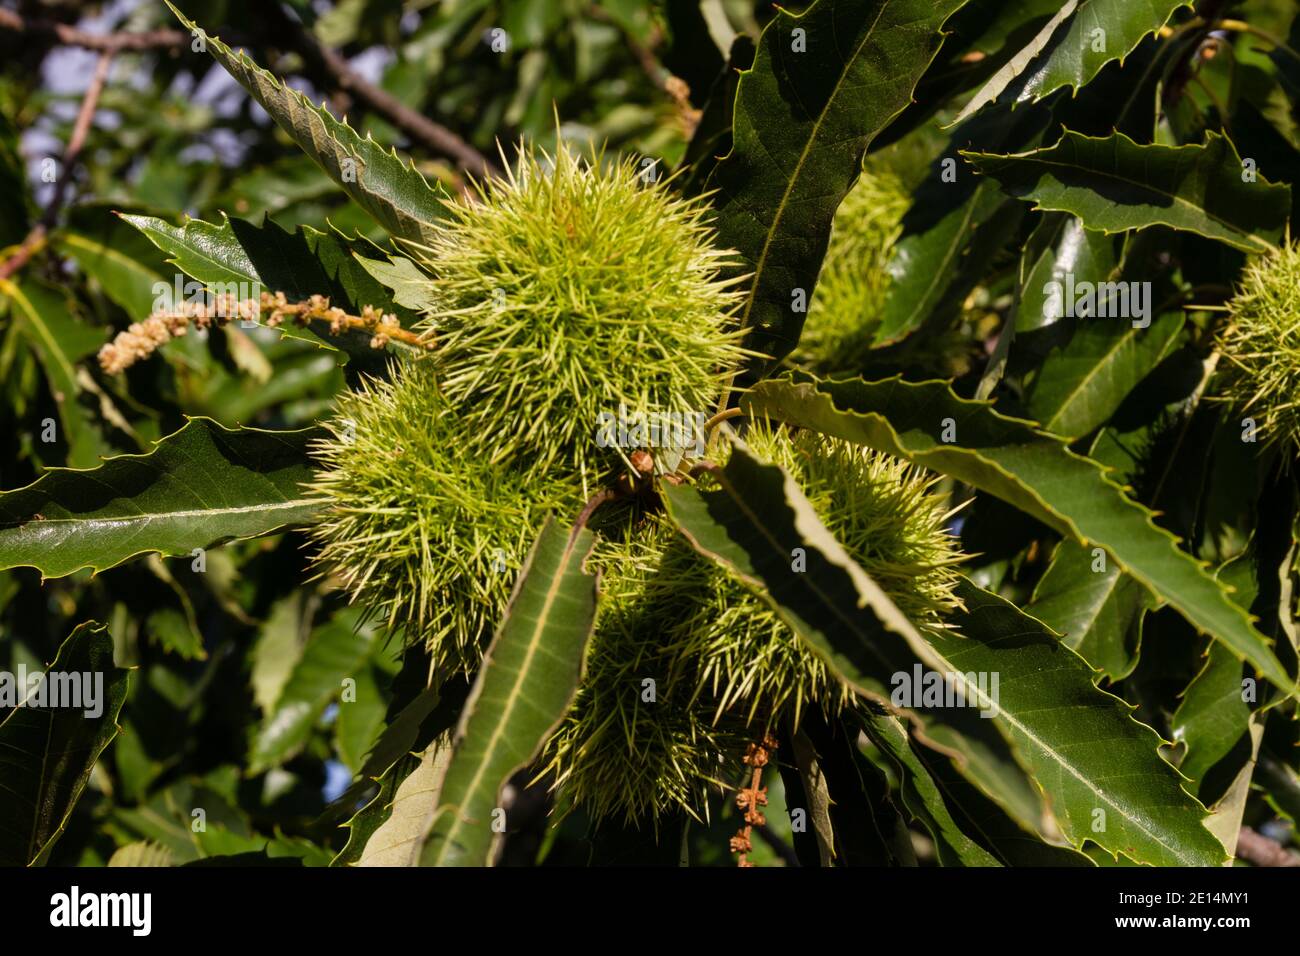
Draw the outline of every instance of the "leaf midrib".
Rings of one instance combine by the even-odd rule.
[[[286,510],[311,505],[322,505],[327,502],[314,498],[298,498],[279,502],[162,512],[153,512],[116,516],[106,515],[61,517],[34,519],[21,523],[17,527],[33,525],[68,524],[95,524],[109,522],[116,524],[126,524],[178,518],[199,517],[273,510]]]
[[[1053,426],[1062,418],[1085,388],[1089,384],[1098,376],[1103,365],[1109,367],[1115,356],[1127,343],[1136,340],[1138,329],[1130,325],[1123,334],[1117,337],[1092,366],[1075,384],[1072,388],[1067,389],[1056,412],[1049,421],[1043,423],[1045,431],[1053,431]],[[1088,317],[1093,320],[1097,317]]]
[[[934,269],[931,277],[924,289],[917,306],[908,311],[905,322],[900,325],[899,329],[909,328],[917,314],[925,311],[924,305],[932,301],[931,297],[945,279],[952,280],[948,268],[957,256],[957,251],[962,247],[967,231],[975,217],[975,212],[981,198],[978,191],[967,201],[958,228],[954,231],[952,240],[947,244],[939,263],[942,267]],[[891,340],[897,336],[897,332],[881,328],[882,333],[889,331]]]

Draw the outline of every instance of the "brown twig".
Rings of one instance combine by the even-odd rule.
[[[108,75],[115,52],[109,50],[101,53],[91,80],[83,99],[62,159],[62,167],[50,202],[41,218],[13,254],[0,264],[0,281],[9,279],[30,260],[34,254],[44,247],[49,231],[53,226],[65,201],[73,167],[81,152]]]
[[[449,129],[429,119],[356,73],[341,54],[320,44],[301,23],[280,11],[277,4],[270,4],[267,12],[273,14],[292,48],[334,85],[391,122],[410,137],[438,154],[448,157],[472,175],[481,178],[497,174],[498,170],[480,152]],[[0,10],[0,28],[52,38],[62,45],[79,47],[111,54],[119,52],[182,48],[191,42],[190,34],[181,31],[164,29],[142,32],[92,34],[56,21],[24,17],[11,11]]]
[[[178,30],[161,29],[144,32],[121,32],[95,35],[56,21],[27,17],[8,10],[0,10],[0,28],[22,33],[48,37],[63,45],[110,53],[135,51],[176,49],[189,43],[190,35]]]
[[[701,111],[692,106],[690,86],[679,77],[672,74],[659,60],[653,50],[663,36],[660,28],[654,26],[649,45],[643,44],[614,17],[601,7],[594,5],[587,9],[587,13],[592,19],[616,27],[622,36],[626,47],[653,85],[667,94],[674,103],[685,134],[688,139],[693,135],[702,115]]]
[[[1249,827],[1243,827],[1239,832],[1236,856],[1257,866],[1270,867],[1300,867],[1300,855],[1290,851],[1275,841],[1255,831]]]
[[[454,132],[411,108],[386,91],[368,81],[353,70],[344,57],[334,50],[324,46],[299,22],[274,5],[277,17],[287,34],[288,44],[339,88],[373,111],[381,115],[410,137],[435,152],[451,159],[472,176],[481,179],[499,175],[499,170],[485,156]]]

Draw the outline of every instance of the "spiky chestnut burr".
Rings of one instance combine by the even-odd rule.
[[[901,220],[911,201],[907,190],[894,173],[865,171],[836,210],[827,252],[812,296],[796,356],[797,361],[825,373],[859,369],[881,317],[891,278],[887,268],[894,244],[901,233]]]
[[[309,489],[328,503],[309,533],[316,547],[316,562],[373,613],[382,617],[393,632],[428,644],[438,673],[470,672],[477,666],[485,640],[500,621],[515,576],[547,511],[575,514],[583,499],[578,482],[537,471],[503,469],[467,451],[463,424],[443,401],[429,361],[394,363],[391,381],[370,379],[338,398],[337,415],[329,424],[331,435],[315,447],[320,466]]]
[[[569,806],[581,806],[595,821],[616,818],[631,824],[658,824],[665,816],[680,809],[699,819],[706,812],[708,792],[724,785],[725,767],[741,755],[746,738],[739,720],[716,720],[712,705],[694,692],[700,680],[695,661],[680,661],[664,646],[665,612],[691,614],[713,583],[686,541],[674,532],[661,513],[632,518],[630,506],[605,530],[591,562],[602,571],[602,589],[596,628],[587,659],[587,670],[568,715],[547,744],[546,767]]]
[[[649,182],[633,159],[614,161],[598,154],[585,162],[562,143],[553,156],[521,146],[516,167],[506,178],[488,181],[473,200],[453,203],[421,255],[429,274],[431,307],[423,323],[438,339],[435,360],[444,396],[464,419],[472,453],[496,463],[527,461],[538,471],[555,464],[597,477],[632,451],[597,446],[601,413],[711,415],[723,387],[744,355],[732,313],[739,301],[735,281],[720,274],[732,255],[714,247],[705,203],[678,198],[665,185]]]
[[[694,551],[663,514],[649,514],[625,541],[606,543],[601,557],[608,602],[597,623],[587,674],[571,712],[550,745],[550,765],[567,797],[599,819],[613,814],[634,820],[655,819],[676,808],[703,816],[710,787],[733,778],[746,741],[785,722],[796,725],[809,706],[832,714],[852,704],[852,693],[763,600],[734,580],[724,569]],[[949,531],[944,499],[932,493],[933,479],[898,459],[808,431],[794,433],[759,421],[745,436],[753,452],[788,469],[815,510],[852,556],[918,628],[942,629],[945,615],[957,608],[955,564],[962,558]],[[656,699],[651,703],[638,696],[646,679],[654,680]]]
[[[1273,253],[1249,261],[1235,294],[1229,303],[1229,318],[1218,337],[1222,371],[1220,397],[1240,408],[1243,414],[1256,420],[1256,432],[1264,443],[1288,445],[1293,452],[1300,447],[1300,243],[1289,243]]]

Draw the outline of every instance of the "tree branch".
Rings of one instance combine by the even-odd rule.
[[[43,248],[49,231],[55,224],[59,212],[65,202],[74,164],[81,152],[101,95],[108,77],[115,50],[105,50],[100,55],[93,76],[84,96],[62,159],[62,166],[50,203],[39,221],[13,254],[0,265],[0,280],[7,280],[26,264],[36,252]]]
[[[299,22],[272,3],[268,7],[284,35],[267,38],[286,43],[339,90],[346,92],[372,111],[382,116],[412,139],[439,155],[447,157],[473,176],[481,178],[497,175],[499,171],[485,156],[451,130],[431,120],[356,73],[341,54],[324,46]],[[147,32],[92,34],[56,21],[24,17],[9,10],[0,10],[0,28],[28,34],[49,37],[60,44],[108,53],[181,48],[190,42],[190,35],[182,31],[162,29]]]
[[[345,58],[335,50],[324,46],[298,21],[286,13],[277,4],[273,4],[279,21],[288,35],[286,43],[337,87],[374,112],[382,116],[407,135],[436,153],[451,159],[472,176],[482,179],[498,175],[499,171],[485,156],[454,132],[408,106],[387,91],[371,83],[353,70]]]
[[[48,37],[63,45],[110,53],[125,51],[166,50],[185,46],[191,37],[182,31],[162,29],[145,32],[123,32],[104,34],[93,34],[56,21],[25,17],[12,11],[0,9],[0,28],[22,33]]]

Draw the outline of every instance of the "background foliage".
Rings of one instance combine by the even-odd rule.
[[[1300,169],[1300,18],[1287,0],[1129,3],[1118,0],[819,0],[787,11],[743,0],[185,0],[176,6],[206,32],[205,51],[163,3],[27,1],[0,6],[0,670],[73,661],[104,672],[111,707],[83,726],[24,727],[28,714],[0,712],[0,815],[20,825],[0,843],[0,863],[183,864],[203,857],[294,857],[303,863],[731,863],[726,838],[737,829],[734,793],[715,794],[709,820],[592,827],[582,812],[548,818],[554,799],[528,769],[546,727],[564,715],[588,636],[597,590],[581,563],[592,545],[572,514],[541,527],[499,653],[479,676],[453,756],[449,744],[472,686],[460,678],[432,686],[422,648],[404,649],[333,586],[312,576],[302,527],[317,507],[302,495],[311,444],[336,395],[385,357],[361,337],[240,326],[174,339],[154,357],[110,376],[93,360],[115,333],[150,314],[156,282],[261,282],[356,309],[372,304],[410,323],[422,304],[387,257],[394,239],[416,239],[468,178],[496,172],[520,137],[550,148],[561,138],[680,172],[673,189],[709,194],[721,243],[740,252],[749,345],[773,357],[751,365],[739,407],[901,456],[943,475],[944,488],[964,503],[961,636],[922,635],[882,603],[824,526],[809,530],[806,503],[780,470],[738,448],[717,487],[666,489],[667,511],[700,548],[764,595],[844,681],[888,698],[888,674],[925,666],[1003,674],[1002,714],[994,722],[923,708],[904,719],[876,707],[849,719],[808,716],[798,735],[781,741],[756,863],[1211,864],[1268,861],[1294,843],[1300,806],[1295,590],[1297,523],[1294,444],[1244,441],[1241,408],[1219,399],[1228,362],[1215,345],[1223,316],[1249,258],[1290,242]],[[818,278],[845,194],[866,179],[897,184],[847,326],[799,344],[815,320]],[[1149,280],[1154,290],[1150,327],[1054,318],[1044,309],[1044,283],[1069,271],[1077,281]],[[510,809],[500,840],[436,806]],[[540,714],[521,715],[512,705],[505,668],[544,690]],[[63,740],[81,759],[44,775],[32,742]],[[823,587],[789,581],[789,552],[803,546]],[[567,666],[540,668],[527,651],[543,639]],[[545,597],[556,588],[568,601],[558,624]],[[792,290],[813,297],[812,313],[792,308]],[[789,809],[807,809],[809,828],[791,828]],[[809,52],[796,52],[793,31],[805,30]]]

